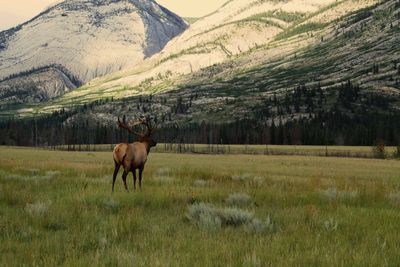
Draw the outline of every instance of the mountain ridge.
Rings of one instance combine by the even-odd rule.
[[[172,12],[152,1],[136,0],[68,0],[53,5],[28,21],[11,29],[0,32],[0,80],[9,76],[54,64],[61,65],[80,80],[86,82],[92,79],[142,62],[144,58],[148,57],[161,50],[170,39],[184,31],[188,26],[186,22]]]

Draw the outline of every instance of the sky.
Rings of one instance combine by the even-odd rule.
[[[61,2],[58,0],[0,0],[0,30],[4,30],[10,28],[30,19],[50,5],[57,2]],[[182,17],[200,17],[208,14],[212,12],[222,5],[227,0],[157,0],[157,2]]]

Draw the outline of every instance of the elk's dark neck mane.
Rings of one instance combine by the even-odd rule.
[[[150,151],[150,146],[148,142],[149,141],[141,141],[142,145],[143,143],[146,148],[146,151],[148,155]]]

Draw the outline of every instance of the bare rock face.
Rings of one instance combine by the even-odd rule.
[[[151,0],[66,0],[47,9],[29,21],[16,27],[0,33],[0,80],[39,68],[56,64],[60,65],[73,75],[80,84],[100,76],[139,64],[143,59],[160,51],[168,41],[186,29],[188,25],[179,17]],[[52,92],[59,92],[58,88],[48,88]],[[58,94],[49,92],[49,96]]]

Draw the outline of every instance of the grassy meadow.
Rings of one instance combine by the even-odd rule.
[[[116,192],[111,193],[113,164],[111,152],[70,152],[0,147],[0,266],[240,266],[400,266],[400,160],[395,160],[263,155],[201,155],[166,153],[151,153],[144,174],[142,191],[124,191],[120,172],[116,185]],[[129,190],[133,188],[132,175],[128,175]]]

